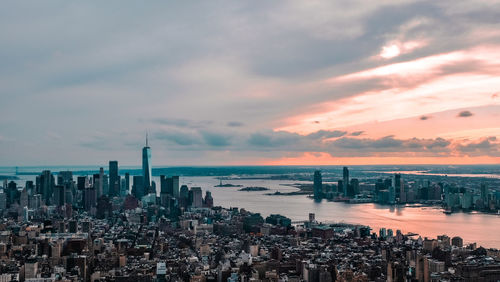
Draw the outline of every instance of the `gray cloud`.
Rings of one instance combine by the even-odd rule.
[[[215,131],[202,130],[189,133],[181,133],[163,132],[155,135],[156,138],[168,141],[170,145],[178,145],[177,149],[201,151],[222,150],[237,152],[260,152],[265,155],[269,152],[288,154],[290,152],[300,152],[327,153],[333,156],[344,157],[374,156],[382,153],[399,156],[405,156],[411,153],[417,156],[438,157],[448,156],[452,152],[462,155],[479,156],[499,154],[500,143],[493,137],[487,139],[469,142],[463,141],[457,141],[441,138],[418,138],[400,139],[393,136],[387,136],[379,138],[370,138],[346,137],[344,132],[326,131],[320,131],[307,135],[303,135],[282,131],[274,131],[247,133],[242,132],[237,134],[229,135]]]
[[[189,128],[203,128],[214,123],[211,121],[203,120],[199,121],[195,121],[187,119],[177,119],[161,118],[158,118],[151,120],[155,123],[165,125],[184,128],[182,127]]]
[[[355,132],[351,132],[350,135],[351,136],[359,136],[363,134],[365,132],[363,131],[353,131]]]
[[[224,147],[230,145],[230,142],[231,136],[204,131],[201,134],[207,145],[217,147]]]
[[[457,144],[457,150],[461,153],[470,156],[500,156],[500,143],[496,137],[486,137],[479,140],[463,144]]]
[[[171,131],[165,131],[159,132],[155,134],[155,138],[162,140],[166,140],[174,144],[182,146],[188,146],[198,144],[200,143],[199,137],[195,134],[194,134],[187,132],[177,131],[173,131],[169,130]]]
[[[322,131],[305,136],[270,130],[283,125],[283,121],[293,115],[311,112],[323,103],[349,97],[368,90],[376,91],[393,87],[410,88],[443,75],[466,72],[471,69],[496,70],[472,60],[429,70],[429,75],[418,79],[369,79],[346,85],[317,86],[318,81],[379,66],[462,49],[485,43],[498,44],[500,40],[495,36],[488,37],[489,30],[498,30],[499,8],[467,1],[458,3],[447,1],[350,1],[348,5],[338,1],[322,1],[311,3],[283,1],[261,2],[249,1],[181,2],[160,2],[135,5],[112,1],[96,5],[90,2],[64,3],[49,0],[42,3],[32,2],[28,10],[23,2],[11,1],[3,4],[0,14],[0,91],[2,98],[0,105],[2,135],[14,140],[29,140],[34,136],[43,136],[56,126],[61,138],[58,142],[45,138],[36,141],[36,149],[4,146],[0,149],[1,161],[3,165],[25,164],[42,150],[55,164],[92,163],[104,157],[103,150],[113,149],[126,138],[131,138],[130,144],[142,144],[143,133],[148,129],[169,153],[185,150],[210,151],[225,148],[240,152],[253,150],[275,156],[273,149],[292,152],[313,151],[339,153],[350,148],[368,152],[412,148],[427,151],[441,148],[430,141],[400,140],[395,137],[380,139],[345,138],[361,136],[364,132]],[[391,40],[426,40],[430,44],[410,54],[403,54],[384,63],[373,59],[383,46]],[[102,139],[82,138],[96,131],[106,132],[113,130],[129,132],[125,137],[114,134]],[[475,31],[485,35],[479,41],[471,40]],[[71,160],[66,155],[52,152],[74,152]],[[122,152],[116,158],[127,158],[128,153]],[[226,134],[229,129],[238,133]],[[80,152],[77,147],[88,149]]]
[[[424,121],[429,119],[432,117],[430,116],[423,115],[422,117],[421,115],[419,119]]]
[[[467,111],[462,111],[456,116],[459,117],[469,117],[473,116],[473,113],[469,111],[465,110]]]
[[[314,139],[323,138],[332,138],[341,137],[347,134],[347,131],[333,130],[334,131],[324,130],[319,130],[319,131],[312,133],[308,135],[307,136]]]
[[[231,121],[227,123],[227,126],[232,127],[240,127],[244,126],[244,123],[236,121]]]

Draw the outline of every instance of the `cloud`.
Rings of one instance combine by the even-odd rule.
[[[164,125],[177,127],[182,128],[203,128],[214,123],[211,121],[205,120],[201,120],[197,121],[186,119],[164,118],[156,118],[151,120],[154,122],[154,123]]]
[[[231,136],[226,135],[222,134],[214,133],[206,131],[202,131],[201,134],[207,145],[215,147],[224,147],[230,145],[230,142]]]
[[[488,137],[478,140],[474,141],[463,144],[457,144],[457,150],[461,153],[465,155],[472,156],[482,156],[486,155],[491,156],[500,156],[500,144],[499,140],[495,137]]]
[[[181,132],[163,131],[155,134],[155,138],[168,141],[170,145],[179,145],[178,149],[200,151],[222,150],[236,152],[270,152],[286,154],[290,152],[325,153],[338,157],[375,156],[386,154],[404,156],[411,154],[415,156],[423,156],[444,157],[448,155],[472,155],[476,156],[480,155],[497,154],[498,147],[497,140],[492,137],[485,140],[467,141],[439,138],[412,138],[402,139],[391,135],[378,138],[360,137],[351,135],[344,131],[319,131],[306,135],[281,131],[266,131],[249,133],[245,132],[238,132],[231,135],[214,130],[195,130],[187,132]]]
[[[347,131],[335,130],[320,130],[318,131],[307,135],[307,136],[314,139],[323,138],[334,138],[341,137],[347,134]]]
[[[469,111],[465,110],[467,111],[462,111],[456,116],[459,117],[469,117],[473,116],[473,113]]]
[[[175,130],[176,131],[170,130],[166,131],[164,131],[158,132],[154,134],[154,137],[161,140],[166,140],[170,142],[171,143],[182,146],[189,146],[197,144],[200,144],[200,139],[197,135],[190,132],[186,132]]]
[[[244,123],[236,121],[231,121],[227,123],[227,126],[232,127],[240,127],[244,126]]]
[[[16,1],[6,2],[0,14],[1,38],[0,66],[1,120],[2,135],[17,140],[32,140],[31,136],[43,136],[36,140],[36,149],[24,149],[22,145],[0,147],[1,162],[5,165],[28,163],[43,150],[54,164],[90,163],[103,156],[102,151],[122,142],[133,145],[147,129],[160,143],[163,154],[177,154],[165,160],[174,164],[183,158],[187,163],[190,150],[206,157],[206,163],[220,161],[214,151],[230,150],[242,157],[318,151],[336,154],[381,154],[385,151],[421,150],[418,153],[433,154],[440,149],[437,134],[428,139],[416,133],[416,140],[390,135],[396,133],[388,129],[378,135],[360,125],[411,118],[418,123],[418,118],[442,111],[474,110],[475,120],[482,114],[475,107],[498,104],[499,99],[491,95],[500,84],[499,28],[500,10],[468,1],[463,2],[398,0],[378,1],[266,1],[222,1],[193,4],[187,1],[125,5],[117,10],[116,3],[103,3],[98,6],[85,2],[62,4],[56,2],[32,3],[31,9]],[[105,132],[111,129],[130,133],[126,137],[115,134],[101,139],[89,137],[96,130]],[[83,149],[70,156],[53,152],[70,152],[81,146],[101,151],[92,154]],[[61,138],[48,138],[46,133],[55,129]],[[456,140],[446,140],[452,143],[444,147],[453,152]],[[453,131],[463,130],[456,125],[462,121],[454,118]],[[113,158],[125,159],[130,153],[122,152]],[[383,55],[389,59],[380,59],[381,50],[389,50]]]
[[[424,121],[430,119],[431,117],[432,116],[423,115],[422,116],[421,115],[419,119]]]
[[[355,131],[351,133],[350,136],[359,136],[363,134],[365,132],[363,131]]]
[[[248,139],[248,144],[256,148],[289,148],[290,145],[299,145],[299,143],[303,138],[303,136],[297,134],[280,131],[278,132],[256,133],[252,133]]]

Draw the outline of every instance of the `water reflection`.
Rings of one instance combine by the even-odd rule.
[[[253,192],[249,194],[243,194],[236,188],[218,188],[212,187],[218,184],[218,180],[210,177],[188,177],[180,179],[182,183],[192,182],[192,186],[199,186],[212,192],[215,204],[227,207],[239,207],[255,212],[259,212],[264,216],[274,213],[280,213],[290,218],[294,221],[306,220],[310,212],[315,213],[317,220],[324,222],[347,222],[368,225],[376,232],[382,227],[391,228],[395,230],[399,229],[406,233],[411,232],[418,233],[422,236],[433,237],[444,234],[451,236],[460,236],[467,242],[476,242],[482,246],[500,248],[500,220],[500,216],[494,215],[467,213],[458,213],[450,215],[444,214],[441,209],[432,207],[386,206],[374,204],[348,204],[340,202],[317,201],[304,195],[292,196],[269,196],[264,194],[276,191],[294,191],[298,189],[288,186],[284,186],[279,184],[292,184],[301,181],[265,180],[259,180],[258,184],[255,180],[231,180],[232,183],[247,186],[263,186],[271,189],[271,191],[259,192]]]

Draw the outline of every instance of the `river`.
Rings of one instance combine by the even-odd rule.
[[[211,190],[214,200],[214,204],[229,208],[233,207],[244,208],[252,212],[259,212],[265,217],[271,214],[278,213],[288,217],[294,221],[307,220],[309,213],[315,213],[316,219],[323,222],[343,222],[367,225],[372,228],[372,232],[376,232],[383,227],[401,231],[405,233],[412,232],[424,237],[434,238],[438,235],[459,236],[463,238],[465,242],[475,242],[484,247],[500,248],[500,215],[476,213],[454,213],[450,215],[444,214],[441,209],[433,207],[412,207],[408,206],[394,207],[375,204],[352,204],[323,201],[318,203],[304,195],[288,196],[270,196],[265,194],[277,191],[284,192],[297,191],[298,189],[287,185],[298,183],[311,183],[307,182],[284,180],[252,179],[232,179],[224,182],[240,185],[244,187],[253,186],[267,187],[271,191],[255,191],[249,192],[237,191],[242,187],[213,187],[220,183],[217,178],[209,176],[180,177],[180,185],[185,184],[192,188],[198,186],[205,190]],[[35,175],[22,175],[16,182],[23,187],[25,180],[34,180]],[[159,177],[152,177],[159,186]]]
[[[395,231],[399,229],[405,233],[409,232],[418,233],[420,236],[434,238],[438,235],[459,236],[463,238],[465,242],[476,242],[483,247],[500,248],[500,215],[476,213],[454,213],[450,215],[444,214],[440,208],[430,207],[393,207],[374,204],[352,204],[323,201],[318,203],[304,195],[290,196],[270,196],[265,194],[277,191],[286,192],[298,190],[281,184],[301,183],[298,181],[250,179],[225,181],[228,183],[246,186],[257,186],[268,187],[271,191],[260,191],[248,192],[238,191],[239,187],[213,187],[219,183],[218,179],[211,177],[181,177],[180,183],[190,187],[197,186],[210,190],[214,198],[214,204],[226,207],[233,207],[244,208],[250,211],[261,213],[264,217],[274,213],[285,215],[295,221],[306,220],[310,212],[315,214],[317,220],[327,222],[340,222],[355,223],[370,226],[375,233],[382,227],[390,228]]]

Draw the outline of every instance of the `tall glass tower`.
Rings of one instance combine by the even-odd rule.
[[[142,161],[143,177],[144,185],[145,189],[149,189],[151,185],[151,177],[152,173],[151,162],[151,149],[148,144],[148,137],[146,133],[146,145],[142,150]]]

